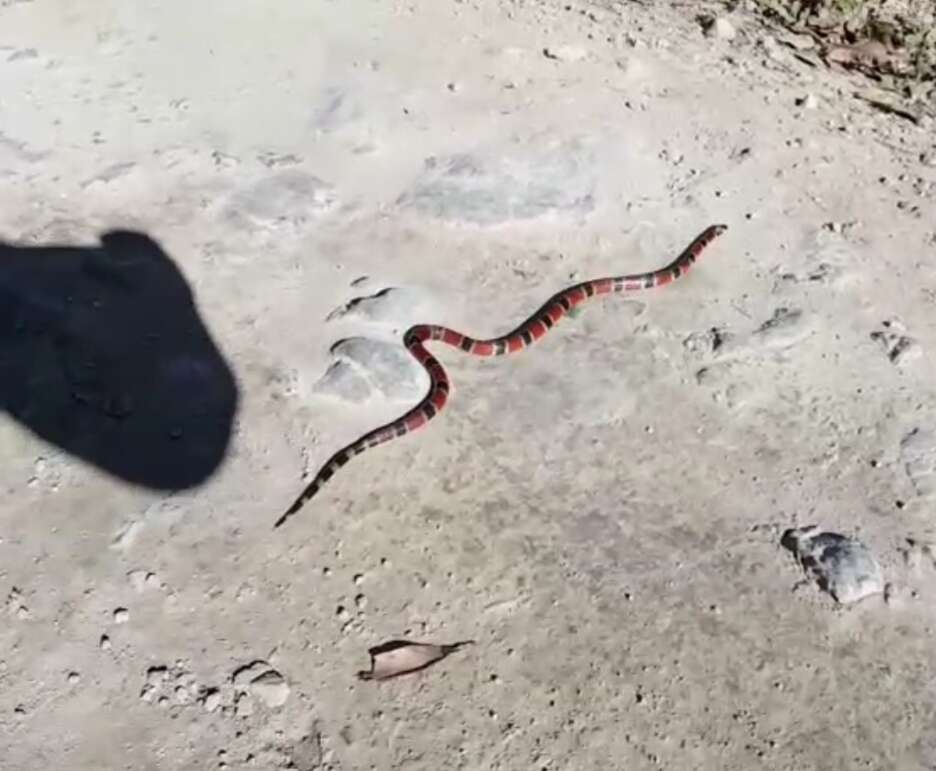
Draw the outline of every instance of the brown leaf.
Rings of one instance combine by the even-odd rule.
[[[358,671],[358,677],[363,680],[382,680],[422,669],[444,658],[462,647],[474,643],[470,640],[444,645],[411,642],[404,640],[393,640],[371,648],[368,651],[371,657],[371,671]]]

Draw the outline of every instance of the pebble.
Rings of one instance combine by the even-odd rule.
[[[822,531],[817,525],[786,530],[780,542],[795,554],[806,571],[816,579],[821,589],[826,590],[839,604],[850,604],[870,596],[883,593],[884,587],[883,575],[880,567],[866,546],[858,540],[840,534]]]
[[[767,35],[759,41],[765,52],[770,59],[776,60],[780,60],[784,58],[784,53],[775,37]]]
[[[800,107],[811,110],[818,108],[818,99],[814,94],[810,93],[804,96],[795,98],[795,104]]]
[[[583,60],[587,57],[587,52],[582,46],[567,45],[556,47],[547,47],[543,49],[543,55],[547,58],[565,62],[575,62]]]
[[[212,713],[221,705],[221,693],[217,690],[213,690],[206,694],[203,700],[203,706],[206,712]]]
[[[717,17],[709,21],[704,28],[704,34],[708,37],[712,37],[727,40],[731,40],[735,38],[736,34],[736,30],[733,24],[724,17]]]

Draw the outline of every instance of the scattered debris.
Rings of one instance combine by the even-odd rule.
[[[929,542],[921,541],[915,538],[909,537],[906,540],[906,546],[901,551],[906,567],[916,576],[919,576],[924,565],[928,565],[932,569],[936,568],[936,544]]]
[[[8,614],[14,616],[18,619],[23,620],[28,619],[31,615],[28,607],[24,604],[21,591],[15,586],[11,588],[7,597],[6,604],[6,609]]]
[[[786,307],[777,307],[771,317],[764,322],[757,328],[756,333],[761,334],[793,324],[801,317],[802,313],[799,309],[790,309]]]
[[[839,604],[851,604],[872,595],[882,593],[884,585],[882,571],[866,546],[859,541],[839,534],[823,531],[816,525],[789,529],[782,535],[781,544],[795,555],[806,572],[817,581],[821,589],[828,592]]]
[[[206,694],[218,690],[206,688],[198,684],[195,677],[187,668],[183,661],[177,660],[171,667],[166,665],[155,665],[148,668],[145,675],[145,682],[140,691],[140,699],[148,703],[154,703],[162,707],[176,706],[181,707],[204,702]]]
[[[861,226],[861,222],[858,220],[852,220],[843,222],[831,221],[823,223],[823,229],[836,234],[843,235],[848,235],[853,231],[857,229]]]
[[[869,334],[871,339],[881,344],[890,362],[898,366],[919,357],[921,353],[920,347],[912,338],[905,334],[906,330],[899,321],[893,319],[883,321],[880,329]]]
[[[467,645],[474,644],[473,640],[444,645],[417,643],[404,640],[395,640],[370,648],[368,652],[371,657],[371,671],[359,671],[358,677],[363,680],[381,680],[423,669]]]
[[[706,330],[689,334],[682,342],[685,349],[692,353],[708,354],[718,352],[726,341],[733,337],[724,330],[713,326]]]

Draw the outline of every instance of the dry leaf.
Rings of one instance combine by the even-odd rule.
[[[444,658],[462,647],[474,643],[470,640],[446,645],[418,643],[402,640],[393,640],[371,648],[368,651],[371,657],[371,671],[360,671],[357,676],[363,680],[381,680],[422,669]]]

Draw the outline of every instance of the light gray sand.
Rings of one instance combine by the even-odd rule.
[[[164,297],[130,265],[110,273],[73,253],[63,258],[75,275],[43,274],[45,253],[16,252],[22,275],[5,270],[0,296],[29,322],[17,329],[3,313],[0,554],[0,767],[9,771],[131,769],[502,769],[923,769],[935,764],[933,662],[934,532],[936,286],[933,130],[876,113],[849,95],[863,84],[806,67],[739,16],[734,41],[703,36],[690,11],[619,3],[599,7],[540,1],[70,3],[0,1],[0,237],[17,246],[91,246],[115,227],[147,233],[179,272]],[[520,355],[487,361],[435,346],[456,386],[451,406],[424,430],[356,458],[285,528],[271,525],[331,452],[412,405],[427,382],[388,348],[412,321],[444,323],[481,337],[505,332],[571,281],[659,267],[714,221],[730,225],[689,276],[659,291],[597,301]],[[785,528],[817,522],[869,545],[892,591],[845,609],[810,585],[779,541]],[[478,641],[428,670],[383,684],[357,681],[370,645],[398,636],[434,642]],[[29,400],[46,388],[77,400],[44,440],[31,433],[43,415]],[[109,373],[132,361],[139,377],[113,388],[92,359],[116,346]],[[74,433],[105,425],[126,442],[110,455]],[[156,330],[181,314],[193,325],[178,351]],[[338,350],[347,373],[322,383],[342,338],[371,340]],[[151,431],[131,443],[119,432],[141,420]],[[142,473],[157,488],[130,485],[128,467]],[[164,488],[188,473],[196,484],[174,493]],[[255,662],[256,688],[234,675]],[[153,360],[145,333],[163,344]],[[376,301],[347,305],[394,287]]]

